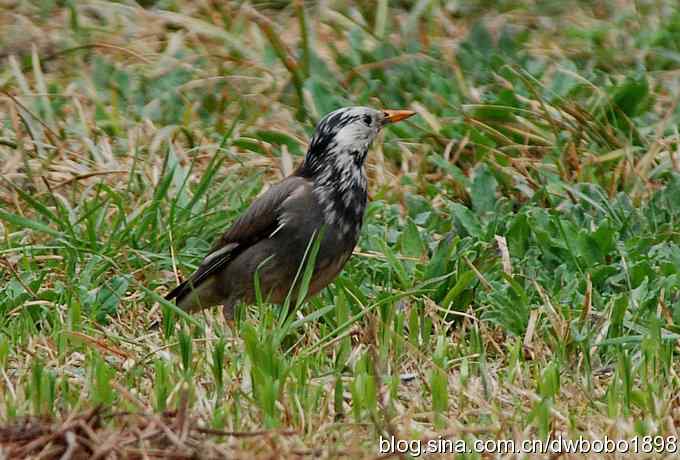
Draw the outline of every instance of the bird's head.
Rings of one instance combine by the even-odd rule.
[[[338,109],[326,115],[317,125],[301,170],[306,175],[312,176],[320,173],[329,168],[338,169],[359,168],[363,166],[369,147],[382,128],[388,124],[406,119],[416,112],[405,110],[376,110],[371,108],[358,106]]]

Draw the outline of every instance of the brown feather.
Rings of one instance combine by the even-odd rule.
[[[196,298],[186,298],[193,291],[197,290],[216,273],[222,270],[240,254],[261,240],[268,238],[277,227],[281,211],[280,207],[291,194],[302,185],[309,184],[309,180],[294,176],[290,176],[272,187],[266,192],[255,200],[250,206],[216,242],[209,253],[191,277],[180,284],[166,296],[167,300],[176,299],[177,305],[186,310],[193,310],[213,306],[219,295],[203,295]]]

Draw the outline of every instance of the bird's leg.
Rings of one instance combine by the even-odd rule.
[[[229,304],[224,304],[222,310],[223,316],[228,326],[233,332],[235,329],[234,307],[233,303]]]

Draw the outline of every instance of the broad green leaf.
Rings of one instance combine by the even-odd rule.
[[[470,194],[473,207],[479,216],[494,210],[497,199],[496,195],[497,189],[497,181],[489,168],[485,163],[481,163],[475,170]]]
[[[471,212],[468,208],[458,203],[452,203],[451,207],[453,214],[470,236],[479,237],[482,232],[481,224],[477,216]]]

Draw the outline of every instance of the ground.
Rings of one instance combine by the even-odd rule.
[[[678,340],[680,336],[680,72],[680,11],[673,1],[534,2],[527,0],[324,2],[222,2],[171,0],[128,2],[3,0],[0,25],[0,457],[21,458],[367,458],[397,456],[396,445],[421,453],[430,439],[438,449],[462,441],[492,449],[509,440],[617,440],[619,453],[547,453],[467,452],[454,458],[674,458],[680,421]],[[328,111],[347,104],[417,111],[417,116],[388,129],[368,157],[370,201],[359,247],[336,283],[286,317],[284,309],[261,302],[241,308],[231,326],[216,308],[188,317],[162,297],[194,269],[215,238],[269,184],[285,176],[301,159],[315,122]]]

